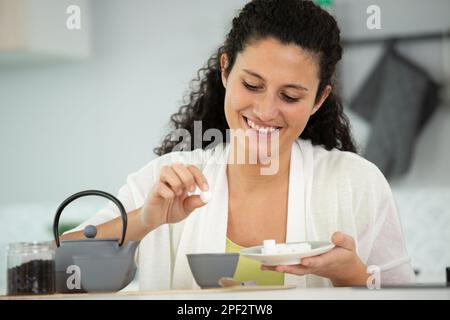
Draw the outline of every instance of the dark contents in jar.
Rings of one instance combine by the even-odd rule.
[[[47,294],[54,293],[55,289],[55,277],[54,275],[55,265],[53,260],[32,260],[28,262],[12,268],[8,269],[8,295],[33,294]]]

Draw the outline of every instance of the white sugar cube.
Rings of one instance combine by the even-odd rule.
[[[286,244],[278,244],[276,248],[277,253],[289,253],[290,250]]]
[[[208,190],[209,191],[202,192],[201,191],[200,196],[201,200],[205,203],[209,203],[207,202],[211,201],[212,197],[212,193]]]
[[[261,253],[264,254],[272,254],[276,253],[276,244],[275,240],[271,239],[267,240],[264,240],[263,243],[263,248],[261,248]]]
[[[275,240],[271,239],[269,240],[265,240],[263,241],[263,245],[261,249],[261,253],[264,254],[278,254],[299,253],[303,253],[311,250],[311,245],[308,243],[304,243],[288,244],[284,243],[276,244]]]
[[[272,239],[268,239],[270,240],[264,240],[263,242],[264,248],[268,249],[271,248],[276,248],[276,241]]]
[[[297,244],[293,244],[292,246],[292,249],[297,253],[301,253],[306,252],[311,250],[311,245],[308,243],[301,243]]]
[[[287,253],[295,253],[297,252],[295,247],[291,246],[292,245],[287,245],[286,252]]]

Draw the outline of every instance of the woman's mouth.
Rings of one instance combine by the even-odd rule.
[[[256,131],[259,135],[271,135],[277,133],[282,129],[281,127],[271,126],[262,126],[258,125],[248,118],[244,116],[242,116],[245,128],[248,129]]]

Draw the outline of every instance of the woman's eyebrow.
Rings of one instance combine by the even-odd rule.
[[[299,89],[303,90],[308,91],[308,88],[299,84],[288,84],[283,86],[285,87]],[[263,81],[265,81],[265,79],[260,75],[254,72],[247,69],[241,69],[247,73],[260,79]]]

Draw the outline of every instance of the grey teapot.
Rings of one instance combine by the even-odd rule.
[[[125,238],[127,227],[127,214],[121,202],[112,195],[102,191],[94,190],[88,190],[76,193],[63,201],[57,210],[54,219],[53,230],[56,244],[55,257],[55,271],[56,291],[66,293],[95,292],[111,292],[121,290],[131,282],[134,277],[136,270],[135,259],[135,251],[139,244],[139,241],[129,241],[124,245]],[[117,205],[121,213],[123,227],[121,239],[95,239],[97,231],[96,227],[91,225],[85,227],[84,232],[86,239],[80,240],[59,240],[59,219],[62,212],[67,205],[78,198],[92,195],[104,197],[110,200]]]

